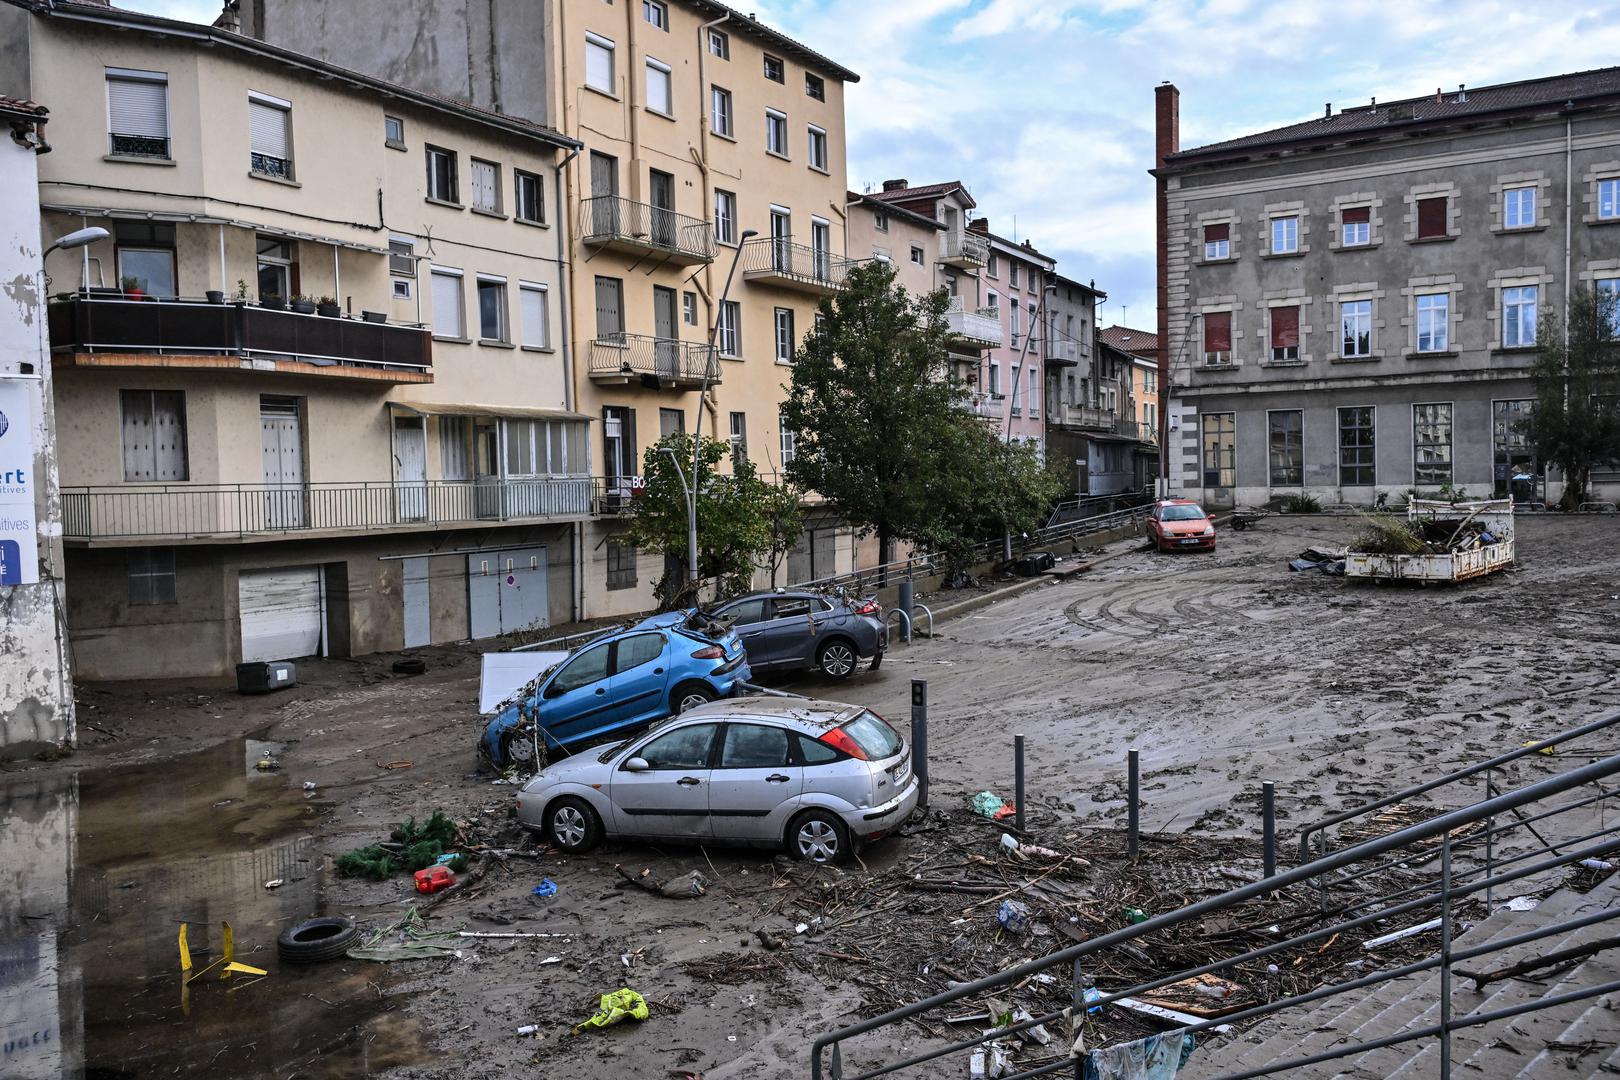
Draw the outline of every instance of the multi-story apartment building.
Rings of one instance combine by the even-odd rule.
[[[1474,494],[1540,494],[1544,473],[1521,429],[1535,396],[1528,374],[1549,314],[1563,318],[1572,287],[1620,288],[1620,67],[1349,108],[1291,126],[1187,150],[1179,147],[1179,94],[1168,84],[1157,88],[1161,373],[1173,379],[1168,476],[1174,489],[1221,507],[1301,490],[1331,501],[1372,502],[1378,493],[1454,485]],[[1544,494],[1559,494],[1555,476]]]
[[[984,388],[989,394],[990,416],[998,422],[1006,440],[1032,444],[1044,457],[1045,431],[1042,408],[1045,391],[1043,329],[1050,296],[1059,286],[1048,283],[1055,270],[1055,261],[1037,251],[1027,239],[1018,244],[990,232],[988,218],[975,218],[968,227],[987,238],[991,246],[983,273],[984,307],[994,312],[1004,327],[1004,341],[987,352]]]
[[[1156,334],[1119,325],[1102,328],[1099,336],[1104,343],[1132,357],[1132,390],[1134,419],[1139,425],[1138,432],[1142,442],[1157,447],[1160,404],[1158,391],[1159,381],[1157,369],[1158,339]],[[1155,456],[1153,467],[1157,476],[1158,463]]]
[[[778,417],[793,356],[821,298],[839,288],[846,274],[844,86],[855,74],[754,19],[710,0],[563,0],[546,8],[409,0],[376,8],[388,22],[430,23],[469,46],[424,53],[409,41],[373,34],[374,20],[356,17],[334,24],[318,0],[251,0],[243,12],[244,29],[341,63],[553,126],[587,146],[562,172],[569,242],[567,303],[575,333],[570,341],[580,409],[599,421],[592,454],[606,491],[585,534],[587,611],[596,616],[646,609],[663,564],[637,555],[612,511],[636,497],[645,451],[669,432],[697,429],[725,438],[766,473],[778,472],[794,451]],[[825,573],[854,559],[848,529],[834,536]]]
[[[66,614],[78,670],[91,677],[222,674],[243,660],[367,652],[493,634],[570,619],[578,611],[584,524],[592,505],[588,414],[578,410],[569,376],[555,197],[557,163],[578,145],[548,128],[381,81],[227,31],[88,4],[23,5],[0,3],[0,38],[9,44],[3,91],[53,100],[53,153],[39,158],[40,228],[47,237],[99,225],[107,239],[46,261],[68,585]]]

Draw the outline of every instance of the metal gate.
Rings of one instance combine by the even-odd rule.
[[[431,628],[429,590],[429,557],[424,556],[403,559],[404,646],[408,648],[431,644]]]
[[[470,637],[477,639],[546,627],[549,623],[546,547],[538,547],[473,553],[468,556],[468,577]]]
[[[239,618],[243,662],[288,659],[324,654],[324,599],[321,569],[317,566],[244,570],[239,573]]]

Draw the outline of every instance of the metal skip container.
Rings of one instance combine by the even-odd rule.
[[[1431,582],[1458,582],[1500,570],[1515,562],[1514,516],[1512,498],[1496,500],[1452,503],[1433,500],[1409,500],[1408,521],[1416,526],[1455,525],[1457,534],[1465,534],[1465,542],[1441,552],[1400,555],[1347,551],[1344,575],[1355,578]]]

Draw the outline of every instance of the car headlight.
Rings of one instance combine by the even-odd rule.
[[[1201,535],[1206,536],[1211,536],[1215,535],[1215,530],[1212,524],[1205,526]]]

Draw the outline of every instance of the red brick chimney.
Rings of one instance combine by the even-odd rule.
[[[1155,169],[1159,171],[1156,181],[1156,286],[1158,346],[1156,358],[1160,391],[1158,399],[1161,480],[1168,480],[1169,444],[1169,410],[1171,385],[1169,367],[1168,259],[1169,239],[1167,182],[1162,173],[1167,157],[1179,151],[1179,90],[1171,83],[1165,82],[1155,88]]]
[[[987,235],[990,233],[989,222],[987,217],[970,218],[967,226],[968,230]]]
[[[909,186],[908,180],[902,178],[900,179],[891,179],[883,181],[883,191],[888,192],[898,190],[906,190]]]

